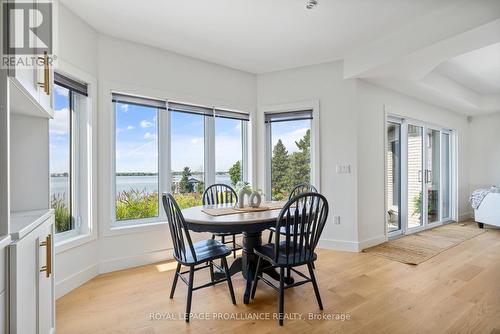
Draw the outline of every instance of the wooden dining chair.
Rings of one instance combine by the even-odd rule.
[[[225,184],[213,184],[207,188],[204,192],[202,196],[202,205],[208,205],[227,204],[236,203],[238,199],[238,196],[233,188]],[[222,244],[232,244],[233,257],[236,258],[236,251],[242,249],[242,247],[236,243],[236,234],[232,233],[216,233],[212,234],[212,240],[220,236]],[[227,237],[230,240],[226,240]]]
[[[318,258],[314,251],[317,245],[328,218],[329,206],[325,197],[319,193],[307,192],[298,195],[289,200],[280,212],[276,222],[276,230],[284,229],[286,234],[275,233],[274,243],[266,244],[253,250],[258,257],[256,269],[251,292],[251,299],[255,298],[256,288],[260,279],[279,292],[278,316],[279,324],[283,326],[284,306],[284,290],[290,288],[307,283],[312,283],[320,310],[324,310],[312,263]],[[275,286],[272,282],[265,278],[262,270],[264,262],[270,263],[270,268],[279,268],[280,277],[279,286]],[[286,286],[284,285],[285,277],[285,269],[290,269],[304,279]],[[309,277],[295,268],[306,265],[308,269]]]
[[[289,200],[299,194],[307,192],[312,192],[316,193],[318,192],[316,188],[312,185],[308,183],[302,183],[297,185],[292,189],[292,190],[289,195]],[[272,242],[274,232],[276,232],[275,227],[270,227],[272,228],[269,228],[270,233],[269,234],[268,243]],[[281,231],[282,234],[285,231]]]
[[[170,297],[172,300],[176,288],[178,277],[187,284],[188,288],[186,312],[186,322],[189,322],[190,316],[192,293],[193,291],[227,281],[231,298],[233,304],[236,304],[234,292],[226,258],[232,252],[227,246],[216,240],[210,239],[197,242],[193,244],[185,221],[181,211],[174,197],[170,194],[164,193],[162,197],[163,205],[167,216],[170,233],[172,237],[174,252],[174,257],[177,262],[177,266],[171,290]],[[210,268],[211,282],[197,287],[193,287],[194,277],[194,272],[206,268]],[[219,270],[225,272],[225,279],[215,280],[213,268],[214,266]],[[213,261],[218,259],[222,260],[223,268],[220,267]],[[189,267],[188,271],[181,272],[181,265]],[[182,275],[189,273],[188,280]]]

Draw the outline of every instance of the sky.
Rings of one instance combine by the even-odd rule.
[[[158,110],[154,108],[116,103],[116,172],[139,172],[158,173]],[[192,171],[203,171],[204,157],[204,116],[173,112],[171,116],[171,138],[172,171],[181,171],[185,166],[189,166]],[[69,168],[69,105],[68,90],[56,86],[55,93],[55,117],[50,123],[51,173],[57,173],[67,172]],[[242,152],[241,125],[242,121],[228,119],[216,118],[215,122],[216,171],[227,171],[236,161],[241,160]],[[303,137],[311,121],[295,121],[293,122],[273,123],[272,134],[274,145],[280,137],[290,153],[296,150],[295,141]]]

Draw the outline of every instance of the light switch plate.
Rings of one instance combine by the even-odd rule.
[[[340,164],[336,166],[336,173],[339,174],[350,174],[351,172],[351,168],[350,164],[344,164],[340,165]]]

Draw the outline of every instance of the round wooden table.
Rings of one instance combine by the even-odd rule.
[[[230,273],[233,275],[238,272],[242,272],[243,276],[246,280],[246,287],[244,295],[244,303],[248,304],[250,297],[250,293],[256,267],[257,258],[253,249],[262,245],[262,231],[276,225],[276,220],[280,211],[279,209],[256,212],[248,212],[217,216],[210,215],[202,211],[203,209],[218,208],[230,208],[234,204],[223,204],[221,205],[211,205],[194,207],[182,210],[182,213],[189,229],[196,232],[225,233],[243,233],[242,257],[237,258],[230,266]],[[275,279],[279,281],[279,273],[272,268],[265,269],[266,273]],[[292,284],[294,279],[290,277],[285,280],[285,284]],[[216,278],[224,278],[224,273],[216,273]],[[266,207],[266,202],[261,204]]]

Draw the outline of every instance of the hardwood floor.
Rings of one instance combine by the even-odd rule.
[[[325,308],[322,313],[317,306],[312,285],[308,284],[287,290],[285,296],[285,313],[302,313],[305,319],[286,319],[284,327],[279,327],[276,320],[207,320],[193,319],[189,325],[181,320],[150,320],[151,313],[158,317],[184,313],[187,287],[179,280],[174,300],[168,298],[175,268],[175,262],[140,267],[98,276],[57,301],[57,333],[83,333],[266,333],[282,332],[291,333],[500,333],[500,229],[488,229],[488,232],[466,241],[417,266],[407,265],[369,254],[318,250],[317,275]],[[248,305],[243,304],[244,279],[238,274],[232,277],[238,304],[232,306],[226,283],[194,292],[192,312],[199,315],[206,312],[211,314],[227,312],[240,318],[251,315],[264,317],[263,312],[269,312],[271,318],[277,310],[277,293],[264,284],[259,284],[255,299]],[[308,313],[320,314],[349,313],[351,320],[308,320]],[[209,276],[208,270],[197,272],[198,276],[195,282],[208,282]]]

